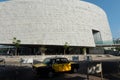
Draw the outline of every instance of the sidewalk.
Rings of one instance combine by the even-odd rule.
[[[70,60],[72,60],[73,57],[77,56],[79,60],[80,61],[81,61],[85,60],[85,56],[83,55],[43,55],[45,56],[39,55],[35,56],[34,54],[34,56],[30,55],[31,56],[0,56],[0,58],[6,59],[4,60],[7,62],[11,62],[9,61],[14,62],[19,62],[21,58],[26,58],[27,59],[32,58],[34,60],[42,61],[47,57],[54,57],[58,56],[61,57],[65,57],[69,59]],[[120,61],[120,56],[104,55],[91,55],[93,54],[89,55],[91,54],[87,55],[87,56],[91,56],[92,58],[92,60],[96,61],[105,60],[103,61],[115,60]]]

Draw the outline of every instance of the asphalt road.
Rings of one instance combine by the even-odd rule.
[[[52,78],[47,78],[47,75],[43,76],[36,76],[36,74],[34,73],[30,64],[28,65],[21,65],[17,63],[6,63],[6,65],[5,66],[0,64],[0,80],[87,80],[86,77],[87,79],[87,75],[84,73],[85,69],[84,69],[86,65],[84,63],[80,63],[80,69],[78,73],[70,74],[72,73],[57,74]],[[103,77],[105,78],[102,80],[120,80],[120,73],[114,73],[114,74],[109,72],[109,74],[104,72]],[[117,65],[116,63],[110,62],[106,62],[108,63],[103,63],[103,69],[104,71],[108,70],[106,69],[115,71],[116,67],[112,65]],[[88,80],[101,80],[101,78],[99,74],[95,75],[90,75],[89,77],[90,79]],[[108,67],[109,65],[109,69]]]
[[[18,66],[12,66],[6,65],[8,66],[3,67],[5,66],[1,66],[0,69],[0,80],[85,80],[86,79],[86,75],[82,75],[78,73],[74,74],[67,73],[63,74],[56,74],[53,78],[49,78],[45,77],[48,75],[42,76],[36,76],[32,70],[32,68],[31,67],[23,66],[22,67]],[[99,80],[98,78],[97,80]]]
[[[86,74],[81,74],[80,72],[72,74],[71,73],[57,74],[52,78],[47,78],[46,76],[48,75],[42,76],[36,76],[33,71],[31,67],[25,66],[14,66],[6,65],[8,66],[3,67],[5,66],[0,66],[0,80],[88,80],[86,78],[87,78]],[[89,77],[91,78],[89,80],[101,80],[100,76],[98,75],[90,75]],[[107,75],[105,79],[104,77],[104,80],[120,80],[120,78],[116,79],[118,78],[110,78],[112,79],[107,78]]]

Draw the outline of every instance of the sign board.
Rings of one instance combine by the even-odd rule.
[[[72,56],[72,60],[75,61],[79,61],[79,56]]]
[[[101,63],[96,63],[96,64],[89,66],[88,73],[91,74],[100,73],[102,71],[102,67]]]

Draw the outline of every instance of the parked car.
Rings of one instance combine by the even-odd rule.
[[[70,72],[74,73],[78,71],[79,67],[79,64],[75,62],[71,62],[67,60],[69,59],[62,57],[55,57],[53,58],[49,58],[43,59],[45,60],[41,63],[35,64],[33,65],[33,69],[38,75],[47,74],[48,77],[53,77],[55,73]]]

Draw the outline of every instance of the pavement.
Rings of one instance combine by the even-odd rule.
[[[7,66],[5,67],[0,67],[0,80],[88,80],[87,77],[87,75],[85,74],[81,74],[80,72],[72,74],[68,73],[62,74],[58,74],[56,75],[52,78],[47,78],[45,74],[45,76],[36,76],[32,70],[32,68],[30,67],[25,66],[19,67],[21,66],[17,67],[19,66]],[[111,74],[107,75],[109,74],[104,74],[104,76],[103,80],[120,80],[120,77],[119,78],[115,76],[120,76],[120,75],[120,74],[116,75],[117,74]],[[101,77],[98,75],[90,75],[89,78],[89,80],[101,80]]]
[[[3,58],[5,59],[5,64],[4,62],[0,62],[0,80],[87,80],[87,76],[86,73],[84,73],[86,65],[83,65],[84,63],[83,61],[83,64],[81,62],[80,65],[81,66],[79,72],[77,73],[72,74],[68,73],[55,75],[55,77],[51,78],[47,78],[45,74],[45,77],[37,76],[36,75],[32,69],[32,65],[30,64],[21,64],[19,60],[21,59],[18,57],[5,57],[7,58]],[[111,69],[114,71],[116,68],[116,66],[112,66],[117,64],[113,62],[115,61],[119,62],[120,61],[120,57],[115,57],[107,55],[109,56],[106,57],[102,57],[100,56],[93,58],[95,61],[101,61],[99,60],[105,61],[103,65],[104,65],[104,70]],[[120,80],[120,71],[119,72],[111,72],[107,73],[103,72],[103,80]],[[101,80],[100,74],[95,74],[93,75],[89,75],[89,80]],[[40,61],[34,60],[34,63],[38,63]],[[120,70],[120,66],[119,65],[119,70]]]
[[[24,64],[20,65],[19,63],[13,62],[9,63],[11,62],[7,62],[5,65],[3,64],[0,65],[0,80],[88,80],[87,77],[86,73],[84,73],[85,69],[84,70],[85,66],[85,64],[83,67],[83,64],[79,64],[82,66],[80,68],[82,69],[78,71],[78,73],[71,74],[71,73],[58,74],[56,75],[52,78],[47,78],[46,75],[47,77],[46,73],[45,76],[37,76],[32,69],[32,65],[30,64]],[[103,80],[120,80],[120,73],[106,73],[104,74],[103,75]],[[100,74],[92,74],[94,75],[89,75],[89,80],[101,80],[101,78]]]
[[[32,70],[32,68],[31,67],[23,66],[22,67],[18,66],[8,66],[8,65],[4,67],[0,67],[0,80],[86,80],[86,75],[84,74],[77,73],[73,74],[67,73],[63,74],[59,74],[52,78],[46,78],[46,76],[36,76]],[[100,80],[102,79],[98,76],[95,76],[91,75],[89,80]],[[106,78],[105,80],[107,80]]]

